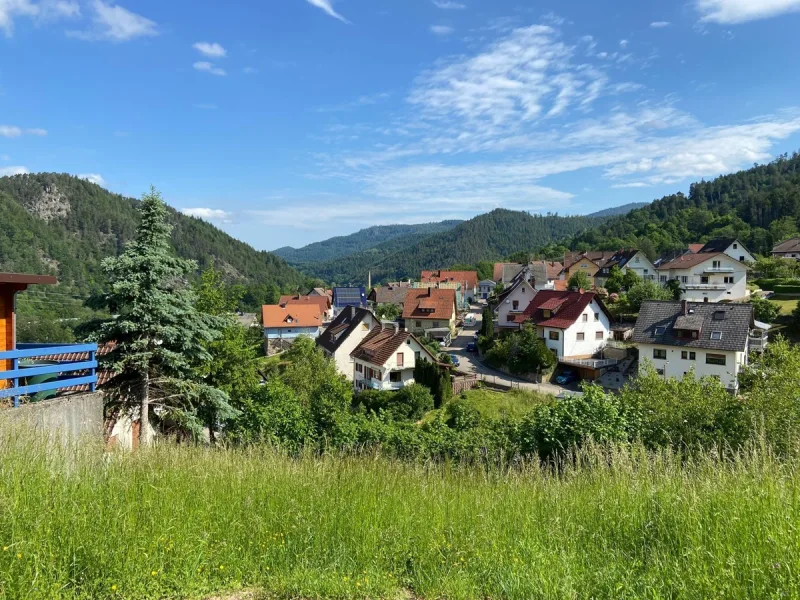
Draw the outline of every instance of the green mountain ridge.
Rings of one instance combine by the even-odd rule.
[[[67,174],[41,173],[0,178],[0,212],[3,216],[3,226],[0,230],[0,270],[56,275],[59,279],[58,293],[68,293],[78,298],[85,297],[99,288],[103,277],[99,266],[103,258],[120,253],[128,240],[132,239],[138,219],[137,200],[112,193],[88,181]],[[254,303],[267,286],[273,285],[282,290],[304,289],[308,283],[308,278],[293,269],[283,260],[270,252],[258,251],[201,219],[190,217],[171,209],[170,220],[174,226],[172,239],[177,255],[196,260],[201,270],[213,260],[231,281],[242,284],[255,295]]]
[[[649,202],[634,202],[601,210],[587,215],[589,217],[609,217],[623,215],[627,214],[633,210],[647,206]]]

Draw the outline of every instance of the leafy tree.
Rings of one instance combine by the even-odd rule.
[[[606,290],[610,293],[615,293],[619,294],[623,289],[625,284],[623,274],[618,265],[615,265],[610,268],[609,276],[605,284]]]
[[[754,313],[754,317],[756,320],[768,323],[775,323],[780,315],[780,307],[776,304],[758,295],[753,295],[751,298],[751,304],[753,305]]]
[[[539,338],[534,327],[530,323],[526,323],[519,332],[514,333],[508,337],[508,352],[507,365],[510,372],[514,374],[539,373],[555,366],[556,359],[552,352],[548,349],[544,341]]]
[[[630,269],[626,269],[623,275],[623,281],[622,281],[624,289],[629,291],[642,281],[642,280],[634,270]]]
[[[482,312],[482,319],[480,331],[480,335],[491,340],[494,336],[494,314],[492,310],[487,307]]]
[[[167,223],[167,207],[153,187],[150,193],[143,196],[140,208],[141,220],[133,240],[119,256],[105,259],[101,265],[109,283],[106,290],[92,299],[92,306],[116,316],[96,325],[95,338],[101,343],[115,344],[113,350],[103,358],[104,365],[115,372],[107,390],[125,406],[138,405],[141,423],[139,442],[143,447],[149,444],[150,406],[155,402],[162,410],[162,418],[170,418],[196,435],[202,427],[201,411],[209,406],[222,417],[234,416],[226,393],[199,379],[196,372],[211,359],[207,346],[219,338],[219,319],[195,309],[196,295],[185,279],[195,268],[195,262],[175,257],[170,248],[171,225]]]
[[[644,300],[673,300],[672,292],[662,287],[655,282],[650,280],[644,280],[637,283],[629,289],[625,296],[628,310],[632,313],[638,313]]]
[[[367,412],[377,415],[383,415],[392,421],[405,420],[417,421],[423,417],[426,413],[434,408],[434,400],[429,388],[416,383],[405,387],[396,392],[371,390],[365,390],[354,397],[354,407],[362,407]]]
[[[585,272],[581,271],[576,271],[569,279],[567,285],[569,289],[581,289],[588,290],[592,288],[591,280]]]
[[[378,318],[383,320],[392,321],[397,320],[401,316],[402,312],[399,306],[395,304],[384,304],[376,307],[375,309],[375,313]]]
[[[679,279],[671,279],[665,284],[664,289],[668,290],[671,295],[671,299],[676,301],[680,300],[683,294],[683,290],[681,289],[681,285]]]
[[[438,408],[447,403],[452,396],[452,386],[449,369],[438,364],[421,360],[415,362],[414,376],[415,382],[428,388],[433,395],[435,408]]]

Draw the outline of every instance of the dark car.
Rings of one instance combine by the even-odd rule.
[[[450,354],[449,356],[450,356],[452,363],[457,368],[460,364],[459,358],[458,356],[454,354]]]
[[[566,370],[556,377],[556,383],[560,385],[566,385],[571,383],[577,381],[578,378],[575,372],[570,370]]]
[[[467,344],[466,349],[467,352],[477,352],[477,346],[475,342],[471,342]]]

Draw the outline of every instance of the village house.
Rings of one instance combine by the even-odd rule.
[[[537,293],[521,313],[514,316],[515,327],[519,328],[526,323],[531,323],[535,326],[537,334],[560,361],[567,359],[589,359],[598,354],[605,346],[610,336],[612,316],[597,294],[593,292],[544,290]]]
[[[421,286],[425,286],[433,284],[440,288],[445,288],[453,286],[460,291],[462,300],[467,303],[474,303],[477,294],[478,282],[478,276],[477,271],[455,271],[440,270],[436,271],[422,271],[420,281]]]
[[[271,345],[279,346],[285,342],[291,342],[301,335],[306,335],[315,339],[319,334],[323,321],[319,306],[315,304],[297,304],[284,306],[276,305],[262,305],[262,323],[264,330],[264,335],[267,354],[271,352]]]
[[[333,315],[332,304],[331,298],[326,295],[284,295],[280,297],[278,304],[283,307],[291,305],[304,305],[313,304],[318,306],[325,322],[330,321]]]
[[[455,330],[457,311],[455,290],[429,287],[428,288],[410,289],[407,294],[403,314],[406,330],[410,331],[416,335],[426,335],[430,329],[448,329],[452,335]]]
[[[642,306],[634,330],[633,341],[639,345],[640,371],[649,363],[662,375],[668,378],[681,378],[694,370],[695,377],[711,376],[719,380],[731,391],[738,390],[738,374],[747,363],[752,341],[757,344],[763,344],[765,339],[756,328],[753,316],[753,306],[747,303],[713,304],[708,303],[645,301]]]
[[[408,285],[404,286],[391,284],[386,286],[376,286],[369,292],[368,299],[370,305],[374,307],[388,305],[396,305],[402,310],[404,307],[406,295],[409,289]]]
[[[320,287],[315,287],[310,290],[307,295],[310,296],[326,296],[332,299],[332,290]]]
[[[387,390],[399,390],[414,383],[414,369],[417,361],[436,362],[436,358],[412,333],[403,330],[396,324],[385,324],[374,327],[355,348],[351,353],[353,361],[353,375],[354,389],[358,391],[366,389]]]
[[[681,299],[696,302],[713,302],[741,300],[748,296],[747,283],[747,266],[723,253],[708,253],[685,254],[658,266],[659,282],[664,285],[671,280],[679,280],[682,293]]]
[[[478,295],[477,293],[479,299],[486,300],[493,294],[497,284],[494,280],[483,280],[478,283]]]
[[[325,355],[333,360],[338,371],[343,374],[352,382],[354,374],[354,360],[351,354],[370,332],[381,323],[372,311],[354,306],[345,308],[323,332],[316,340],[317,345],[322,349]]]
[[[524,265],[517,263],[495,263],[493,269],[493,280],[497,283],[501,283],[505,285],[509,284],[517,275],[522,270]]]
[[[560,275],[560,278],[567,281],[577,272],[583,272],[588,276],[590,281],[593,286],[595,285],[595,277],[602,267],[615,253],[604,251],[593,251],[582,253],[568,253],[565,257],[564,267]]]
[[[657,269],[650,260],[641,252],[635,249],[628,249],[616,252],[601,266],[595,277],[595,284],[599,287],[604,287],[607,280],[613,267],[617,266],[623,273],[628,270],[633,271],[642,280],[656,281],[658,277]]]
[[[499,330],[506,329],[518,329],[518,324],[515,320],[517,316],[522,314],[537,293],[532,284],[524,277],[520,277],[510,286],[501,293],[498,297],[498,302],[495,312],[497,316],[497,327]]]
[[[695,244],[690,245],[690,250],[695,253],[723,253],[735,260],[743,263],[750,262],[755,262],[755,258],[744,246],[739,240],[732,238],[721,238],[712,240],[706,243],[698,250],[693,250]]]
[[[793,238],[779,243],[773,248],[771,253],[773,257],[780,258],[786,258],[800,260],[800,238]]]
[[[332,291],[332,298],[333,316],[336,317],[345,307],[353,306],[366,309],[368,307],[366,289],[363,287],[335,287]]]

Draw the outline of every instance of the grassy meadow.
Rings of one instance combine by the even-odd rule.
[[[582,451],[580,464],[555,475],[537,465],[518,465],[506,471],[393,462],[373,456],[289,458],[271,449],[227,450],[166,446],[131,454],[103,454],[94,446],[60,448],[47,453],[30,436],[2,433],[0,438],[0,599],[121,598],[195,598],[245,588],[258,590],[270,598],[510,598],[514,599],[611,598],[788,598],[800,596],[800,471],[795,463],[781,463],[763,449],[726,461],[705,457],[682,462],[671,453],[649,454],[640,449]]]

